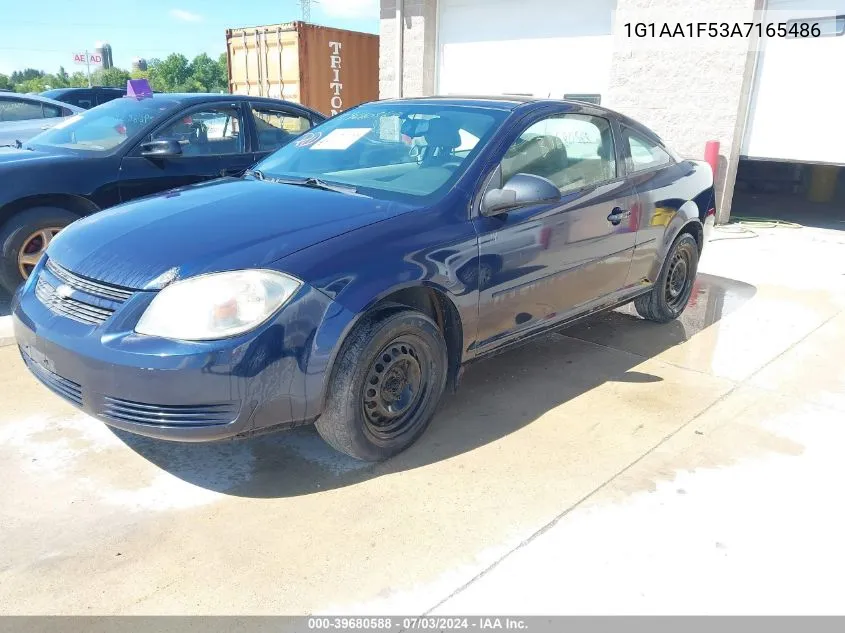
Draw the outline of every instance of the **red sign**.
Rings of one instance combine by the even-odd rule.
[[[73,53],[73,60],[75,64],[85,65],[89,63],[95,65],[102,65],[102,55],[95,53],[79,52]]]

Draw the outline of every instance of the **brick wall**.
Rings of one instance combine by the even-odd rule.
[[[716,183],[719,221],[724,222],[728,220],[744,122],[754,56],[747,40],[740,38],[723,39],[718,50],[687,47],[679,47],[673,51],[624,47],[624,40],[616,37],[611,72],[610,91],[604,104],[641,122],[655,131],[674,149],[685,157],[702,159],[707,140],[718,140],[720,144],[720,165]],[[751,22],[756,0],[706,0],[696,4],[701,21],[706,21],[720,9],[741,12]],[[679,6],[680,0],[617,0],[617,10],[635,11],[640,9],[671,8]]]
[[[436,0],[404,0],[404,48],[403,96],[408,97],[431,95],[435,92],[436,44],[436,27],[437,11]],[[396,75],[397,36],[396,29],[396,0],[381,0],[379,93],[381,98],[392,98],[397,96]]]

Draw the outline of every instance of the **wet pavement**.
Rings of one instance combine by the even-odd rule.
[[[744,612],[841,609],[838,589],[819,572],[845,564],[840,506],[845,399],[845,235],[836,231],[777,229],[746,240],[724,232],[706,250],[694,296],[682,319],[664,326],[644,322],[625,307],[470,367],[458,394],[448,397],[425,436],[407,452],[381,465],[361,464],[330,451],[310,428],[245,441],[200,445],[163,443],[109,430],[40,387],[23,368],[13,346],[0,349],[0,613],[132,613],[487,612]]]

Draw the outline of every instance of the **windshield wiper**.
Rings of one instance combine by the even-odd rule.
[[[17,149],[24,149],[28,151],[35,151],[30,147],[24,147],[21,141],[19,140],[15,140],[15,142],[10,144],[0,145],[0,147],[11,147]]]
[[[317,178],[309,177],[300,183],[305,186],[341,193],[349,194],[353,194],[357,193],[357,189],[353,186],[332,184]]]
[[[268,176],[258,170],[248,170],[244,175],[250,175],[260,180],[280,184],[285,184],[320,189],[349,195],[358,194],[355,187],[346,185],[332,184],[317,178],[310,177],[302,179],[285,178]]]

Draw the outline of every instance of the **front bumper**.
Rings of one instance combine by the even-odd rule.
[[[151,437],[183,441],[207,441],[248,434],[270,427],[288,427],[309,421],[306,388],[307,369],[313,337],[333,302],[327,296],[306,286],[270,321],[243,336],[220,341],[202,342],[181,342],[134,334],[134,325],[155,294],[137,291],[102,324],[83,324],[51,309],[37,297],[32,282],[14,299],[13,326],[20,353],[32,373],[47,387],[87,413],[116,428]]]

